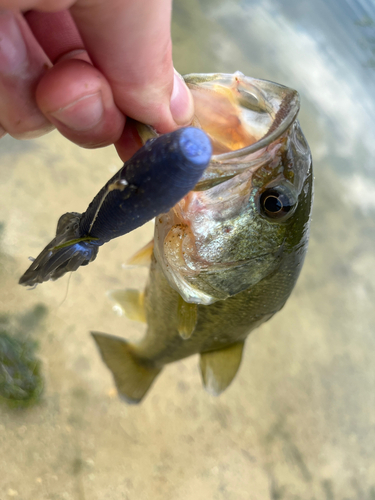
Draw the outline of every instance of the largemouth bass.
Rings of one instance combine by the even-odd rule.
[[[150,274],[144,295],[131,290],[114,296],[132,318],[146,319],[147,332],[139,344],[130,344],[124,339],[100,333],[92,333],[104,361],[112,373],[120,395],[129,403],[139,403],[165,364],[199,353],[203,384],[210,393],[217,395],[227,388],[235,376],[240,365],[244,343],[250,332],[269,319],[284,306],[298,278],[307,249],[312,201],[313,181],[311,153],[298,123],[299,99],[296,91],[274,83],[246,77],[239,72],[232,75],[188,75],[185,79],[194,96],[196,113],[193,125],[204,130],[211,139],[214,154],[209,166],[195,188],[168,212],[156,218],[154,242],[145,252],[151,254]],[[140,134],[145,140],[155,135],[150,128],[139,126]]]

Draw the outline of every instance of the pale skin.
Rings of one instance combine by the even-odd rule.
[[[114,144],[123,161],[129,158],[139,146],[130,117],[153,126],[158,132],[165,133],[190,123],[193,115],[193,104],[191,94],[179,75],[174,72],[172,61],[170,27],[172,0],[0,0],[0,137],[7,134],[19,139],[38,137],[55,128],[71,141],[81,146],[91,148]]]

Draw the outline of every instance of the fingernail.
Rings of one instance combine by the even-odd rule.
[[[187,125],[192,122],[194,111],[194,105],[193,98],[190,91],[186,85],[181,75],[175,70],[174,77],[174,81],[173,90],[170,103],[170,107],[171,113],[177,125]]]
[[[8,11],[0,11],[0,31],[1,35],[0,40],[0,72],[4,75],[8,74],[12,76],[20,73],[26,69],[25,64],[28,59],[26,45],[19,26],[13,14]]]
[[[60,56],[54,61],[54,65],[55,64],[62,61],[72,59],[77,59],[85,61],[91,64],[92,64],[92,62],[86,50],[82,49],[75,49]]]
[[[90,130],[96,126],[102,119],[104,112],[103,104],[100,91],[97,93],[85,96],[70,104],[54,112],[47,113],[53,118],[67,127],[78,132],[82,132]]]

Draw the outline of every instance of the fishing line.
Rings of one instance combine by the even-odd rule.
[[[67,285],[64,298],[63,299],[59,305],[55,308],[57,309],[61,307],[65,301],[67,297],[69,289],[70,282],[73,272],[70,272],[69,275],[68,282],[67,280]]]

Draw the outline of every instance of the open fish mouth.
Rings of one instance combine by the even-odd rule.
[[[239,71],[232,74],[189,74],[184,76],[184,80],[190,89],[194,98],[195,114],[192,125],[204,130],[210,138],[213,148],[213,155],[208,167],[195,188],[195,190],[205,189],[230,178],[246,169],[258,167],[271,159],[270,146],[287,131],[296,118],[300,105],[298,92],[279,84],[246,76]],[[158,134],[147,126],[139,123],[138,130],[144,142]]]
[[[226,74],[198,75],[194,74],[186,75],[184,78],[193,95],[195,106],[195,116],[193,125],[204,129],[211,139],[213,144],[213,162],[248,155],[268,145],[285,131],[294,120],[299,110],[299,97],[296,91],[278,84],[245,76],[240,71],[231,75]]]

